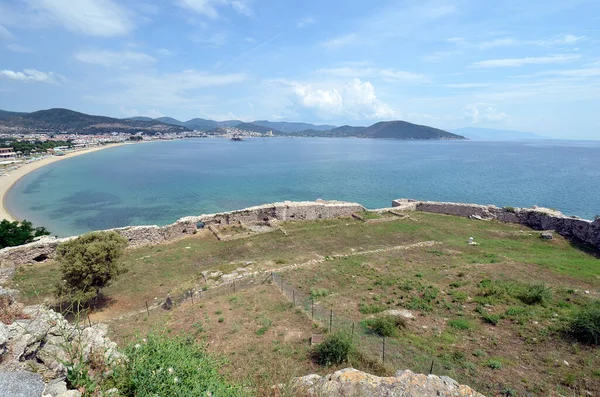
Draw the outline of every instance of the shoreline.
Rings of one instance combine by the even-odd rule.
[[[5,203],[6,196],[8,192],[21,178],[30,173],[41,168],[53,163],[70,158],[90,153],[97,151],[116,147],[128,144],[129,143],[117,143],[115,144],[111,144],[99,146],[68,153],[63,156],[59,156],[51,155],[39,160],[29,163],[24,163],[17,169],[9,172],[9,176],[0,176],[0,199],[1,203],[0,210],[0,218],[4,220],[14,221],[17,220],[7,209]]]

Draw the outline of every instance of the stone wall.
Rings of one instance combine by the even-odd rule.
[[[600,249],[600,220],[593,221],[567,216],[559,212],[543,208],[516,208],[508,207],[502,208],[491,205],[483,205],[443,202],[418,201],[405,199],[400,199],[392,201],[392,206],[402,209],[466,217],[474,217],[484,219],[494,219],[504,222],[518,223],[536,230],[553,230],[562,235],[569,238],[575,238]]]
[[[160,227],[155,225],[147,226],[133,226],[111,229],[128,239],[130,247],[137,247],[158,244],[176,240],[197,233],[197,223],[201,222],[207,225],[227,225],[241,222],[246,224],[261,223],[273,221],[305,220],[326,219],[351,216],[353,212],[363,211],[364,207],[359,204],[335,201],[325,201],[320,200],[313,202],[287,202],[262,205],[241,210],[181,218],[173,224]],[[45,238],[35,242],[20,246],[7,248],[0,250],[0,286],[12,277],[16,268],[23,265],[39,262],[54,258],[56,247],[62,242],[75,237],[61,239]]]

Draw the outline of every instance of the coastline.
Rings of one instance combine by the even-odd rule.
[[[9,176],[0,176],[0,200],[2,204],[0,207],[0,218],[12,221],[18,220],[6,209],[5,202],[6,195],[16,182],[26,175],[36,170],[45,166],[62,160],[97,151],[124,145],[127,143],[115,143],[117,144],[112,144],[100,146],[68,153],[63,156],[57,156],[51,155],[40,160],[29,163],[23,164],[17,169],[9,172]]]

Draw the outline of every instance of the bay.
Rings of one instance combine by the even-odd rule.
[[[590,219],[600,212],[600,141],[532,141],[510,142],[446,141],[408,141],[361,139],[308,138],[256,138],[237,142],[216,138],[167,141],[121,146],[63,160],[26,175],[8,192],[5,205],[12,214],[45,226],[58,236],[76,235],[89,231],[130,225],[169,224],[183,216],[232,210],[269,202],[326,199],[358,202],[369,208],[388,207],[393,199],[404,197],[425,200],[465,202],[521,207],[536,205],[557,209],[567,214]]]

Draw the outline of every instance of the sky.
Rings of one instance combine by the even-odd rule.
[[[600,0],[413,0],[409,1],[365,0],[160,0],[0,0],[0,110],[29,111],[58,107],[115,117],[168,116],[183,120],[194,118],[288,121],[341,125],[370,125],[377,121],[398,119],[445,129],[455,129],[468,126],[527,131],[555,138],[600,139]]]

